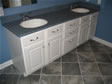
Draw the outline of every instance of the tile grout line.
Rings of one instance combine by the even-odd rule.
[[[106,52],[111,60],[112,62],[112,57],[111,59],[110,52],[108,51]],[[106,47],[106,49],[107,49],[107,48]]]
[[[60,62],[61,60],[60,64],[61,62],[61,84],[63,84],[62,77],[62,56]]]
[[[18,84],[18,82],[22,74],[20,74],[17,80],[16,84]]]
[[[101,72],[97,61],[92,49],[90,45],[89,43],[90,48],[91,48],[92,54],[95,58],[95,63],[97,64],[98,70],[100,74],[100,76],[104,84],[105,84],[104,78]]]
[[[83,78],[81,66],[78,54],[77,50],[76,52],[78,61],[80,70],[82,80],[83,84],[86,84],[84,82],[84,78]]]
[[[43,68],[41,68],[40,76],[39,83],[40,84],[41,84],[42,72]]]

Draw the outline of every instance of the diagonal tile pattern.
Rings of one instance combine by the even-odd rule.
[[[23,77],[23,75],[12,65],[2,70],[0,70],[0,84],[112,84],[112,48],[106,46],[95,41],[91,40],[89,40],[89,41],[83,44],[77,48],[73,50],[67,54],[56,60],[48,65],[33,73],[29,76],[27,77]]]

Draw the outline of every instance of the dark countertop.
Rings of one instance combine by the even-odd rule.
[[[32,17],[31,19],[34,18],[40,18],[44,19],[48,21],[48,24],[40,27],[39,28],[29,29],[23,28],[20,26],[20,22],[21,24],[22,20],[13,21],[8,23],[5,23],[2,25],[17,36],[20,37],[36,32],[37,32],[44,29],[48,28],[55,25],[63,23],[70,20],[78,18],[83,16],[88,15],[92,13],[94,13],[98,11],[98,9],[88,6],[89,7],[85,7],[87,8],[91,11],[88,13],[83,14],[77,13],[71,11],[70,8],[68,8],[64,9],[51,12],[47,13]]]

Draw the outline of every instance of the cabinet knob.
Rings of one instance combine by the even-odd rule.
[[[70,26],[73,26],[71,23]]]
[[[50,43],[47,44],[50,46]]]
[[[69,32],[69,34],[72,34],[72,32]]]
[[[32,41],[36,41],[33,39],[29,40]]]
[[[60,29],[57,29],[57,33],[59,30]]]

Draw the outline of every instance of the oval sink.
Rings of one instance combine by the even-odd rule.
[[[24,28],[36,28],[47,24],[49,22],[47,20],[41,19],[33,19],[29,20],[21,22],[20,26]]]
[[[71,10],[74,12],[79,13],[87,13],[91,10],[84,8],[76,8]]]

